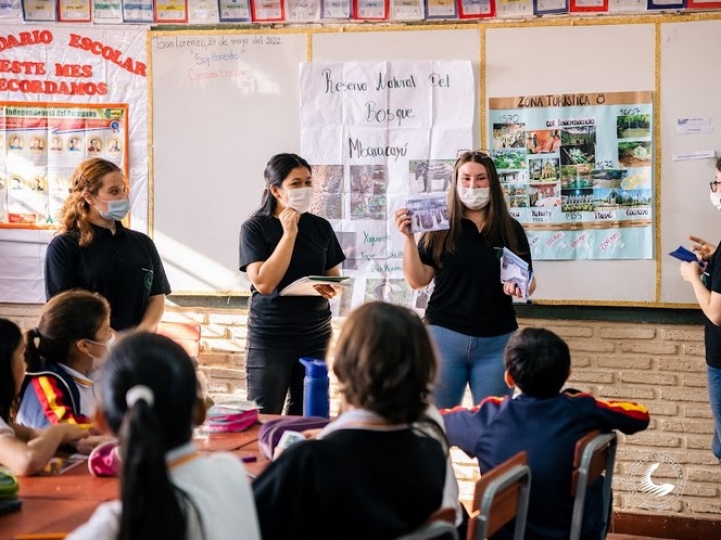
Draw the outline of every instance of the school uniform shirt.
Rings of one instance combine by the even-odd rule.
[[[721,327],[714,325],[704,314],[705,324],[705,339],[706,361],[709,366],[717,369],[721,369]],[[706,272],[708,276],[706,284],[707,288],[713,293],[714,292],[721,294],[721,249],[717,249],[712,256],[707,267]]]
[[[505,246],[492,246],[471,220],[461,219],[461,228],[453,252],[445,252],[441,259],[442,265],[439,269],[433,261],[430,251],[418,244],[421,261],[435,270],[434,287],[425,314],[425,319],[428,324],[440,326],[465,335],[477,337],[492,337],[507,334],[518,328],[511,297],[505,294],[500,279],[500,262],[497,250]],[[520,223],[513,219],[513,227],[520,257],[524,259],[532,271],[532,262],[528,240]]]
[[[470,456],[478,458],[481,474],[485,473],[521,451],[526,451],[532,479],[525,540],[568,539],[571,524],[573,501],[570,493],[573,458],[576,442],[590,432],[597,429],[607,432],[616,429],[628,434],[646,429],[649,422],[648,410],[641,405],[630,402],[601,400],[574,390],[566,390],[556,396],[544,399],[534,398],[521,393],[512,398],[488,397],[470,411],[459,407],[440,411],[444,420],[449,443],[460,448]],[[600,529],[603,521],[600,485],[587,493],[583,537]],[[512,530],[507,526],[497,538],[512,538]]]
[[[252,484],[263,540],[311,539],[316,540],[389,540],[411,532],[424,523],[430,515],[442,506],[446,467],[446,456],[442,446],[436,438],[422,435],[408,426],[368,426],[366,421],[359,425],[352,422],[337,430],[332,422],[321,434],[319,439],[299,442],[284,451]]]
[[[187,508],[188,522],[188,540],[261,540],[251,489],[245,468],[238,458],[228,453],[199,454],[192,442],[166,453],[166,458],[172,483],[187,494],[200,515],[200,522],[192,506]],[[119,534],[122,505],[120,501],[113,501],[99,506],[88,522],[65,537],[69,540],[115,540]]]
[[[80,387],[68,367],[57,363],[47,363],[43,371],[26,373],[21,392],[21,399],[16,418],[17,424],[37,429],[64,422],[81,425],[90,424],[95,405],[94,397],[85,399],[85,405],[91,408],[83,408]],[[92,382],[81,375],[82,380],[89,382],[91,386],[85,388],[84,393],[92,392]],[[77,371],[73,373],[80,375]]]
[[[78,390],[80,401],[80,412],[86,412],[87,417],[91,418],[94,414],[96,406],[96,399],[94,385],[94,381],[87,376],[63,364],[61,366],[72,378],[75,383]]]
[[[151,296],[166,295],[171,292],[160,257],[152,240],[144,234],[124,227],[121,222],[115,221],[116,232],[93,225],[94,238],[89,246],[82,248],[78,244],[79,235],[77,231],[66,232],[53,238],[48,246],[45,263],[46,295],[48,299],[64,291],[80,288],[99,293],[107,299],[111,307],[111,327],[119,331],[136,326],[141,322]]]
[[[340,264],[346,258],[329,222],[325,219],[306,212],[300,216],[297,235],[288,269],[275,290],[269,295],[260,294],[252,285],[248,322],[248,344],[252,347],[295,347],[302,345],[307,347],[322,346],[327,342],[331,334],[331,314],[328,300],[321,296],[280,296],[279,292],[293,281],[309,275],[321,275]],[[242,223],[240,237],[240,270],[245,272],[248,265],[254,262],[265,261],[270,257],[281,239],[283,232],[280,220],[273,216],[255,216]]]

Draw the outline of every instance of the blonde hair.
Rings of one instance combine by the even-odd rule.
[[[99,158],[91,158],[84,161],[77,166],[73,173],[71,180],[72,188],[70,194],[67,198],[60,213],[61,233],[77,231],[79,235],[79,247],[85,247],[92,243],[94,236],[94,231],[88,218],[90,211],[90,206],[84,198],[84,193],[88,192],[94,195],[98,193],[102,186],[102,180],[108,173],[123,172],[115,163]]]

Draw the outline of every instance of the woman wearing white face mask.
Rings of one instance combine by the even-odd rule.
[[[517,327],[511,296],[521,296],[518,287],[512,283],[501,284],[498,249],[506,247],[532,264],[528,241],[521,225],[509,215],[492,158],[483,152],[464,152],[455,163],[454,176],[448,191],[448,201],[450,230],[425,232],[417,245],[409,227],[410,219],[407,209],[401,208],[395,212],[396,227],[406,236],[403,267],[404,275],[411,288],[421,289],[434,280],[434,287],[426,312],[426,321],[440,355],[440,373],[434,393],[434,404],[441,409],[460,404],[467,384],[476,403],[488,396],[499,396],[508,393],[504,380],[503,351],[506,343]],[[529,295],[535,290],[535,278],[529,289]]]
[[[715,425],[712,443],[712,452],[721,463],[721,250],[696,237],[690,237],[695,243],[694,248],[699,259],[708,263],[700,265],[696,262],[682,262],[680,268],[682,278],[691,284],[696,298],[705,317],[705,343],[709,399]],[[714,207],[721,210],[721,158],[716,163],[715,179],[710,185],[710,200]]]
[[[43,428],[53,424],[66,423],[89,427],[95,410],[96,400],[91,372],[95,361],[104,357],[113,338],[110,326],[110,308],[108,302],[100,295],[82,290],[65,291],[54,297],[43,306],[37,326],[27,332],[27,342],[25,351],[26,375],[20,393],[21,398],[15,421],[21,425],[36,429]],[[87,452],[96,444],[108,438],[92,436],[78,442],[78,450]]]
[[[289,392],[288,414],[302,415],[304,369],[298,360],[301,356],[324,359],[331,333],[331,315],[328,300],[337,293],[331,286],[316,285],[319,296],[279,296],[279,291],[297,279],[310,275],[340,276],[340,264],[345,258],[329,221],[309,213],[314,198],[310,164],[296,154],[280,154],[270,158],[265,171],[266,186],[261,206],[240,228],[240,270],[246,273],[252,285],[247,337],[246,364],[248,398],[256,401],[264,413],[280,414]]]
[[[112,310],[111,326],[118,331],[132,329],[155,331],[164,311],[166,295],[170,293],[170,287],[165,275],[163,265],[153,241],[144,234],[124,227],[121,222],[128,215],[129,203],[127,183],[122,170],[112,162],[97,157],[81,162],[72,175],[72,190],[61,211],[61,233],[53,239],[48,247],[45,267],[46,293],[48,299],[63,291],[81,288],[102,294],[110,303]]]

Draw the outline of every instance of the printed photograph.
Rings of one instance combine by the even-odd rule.
[[[343,180],[343,165],[313,165],[313,174],[314,198],[311,209],[311,213],[329,219],[343,219],[343,206],[342,202]]]
[[[521,170],[526,169],[526,150],[507,150],[505,151],[494,152],[493,159],[496,167],[498,171],[513,170]]]
[[[594,190],[595,203],[597,207],[621,207],[650,206],[653,202],[651,189],[628,190],[620,189],[600,189]]]
[[[567,127],[560,130],[561,140],[561,146],[572,145],[584,145],[588,144],[595,145],[596,141],[596,125],[585,125],[583,126]]]
[[[585,189],[574,189],[568,190],[562,189],[562,204],[561,206],[562,212],[582,212],[593,211],[595,210],[594,197],[594,190],[589,188]]]
[[[351,193],[351,220],[367,219],[376,220],[387,220],[386,195],[370,195],[363,193],[354,193]]]
[[[367,279],[365,293],[366,301],[380,301],[407,306],[411,305],[413,292],[404,279],[389,279],[378,278],[374,279]]]
[[[583,165],[588,166],[588,172],[592,169],[595,162],[595,145],[590,143],[584,143],[586,144],[564,145],[562,146],[560,154],[561,165]]]
[[[529,174],[531,182],[555,182],[559,180],[559,158],[538,158],[536,159],[529,159]]]
[[[618,160],[621,165],[627,168],[636,167],[650,167],[652,158],[652,145],[650,141],[631,141],[627,142],[618,142]]]
[[[446,192],[452,180],[453,176],[455,160],[409,160],[409,193],[418,193]]]
[[[595,169],[591,171],[591,180],[592,178],[594,188],[615,188],[620,187],[622,180],[628,173],[628,171],[624,169]]]
[[[358,267],[358,250],[356,242],[357,234],[356,232],[340,232],[336,231],[335,234],[346,258],[341,265],[344,270],[356,270]]]
[[[552,153],[557,153],[561,146],[561,138],[558,130],[537,130],[527,132],[526,137],[526,148],[529,154]]]
[[[446,198],[445,194],[441,193],[430,196],[412,198],[411,196],[406,199],[405,205],[410,214],[411,220],[411,230],[413,233],[449,229],[450,225],[448,218],[448,211]]]
[[[386,166],[382,165],[350,165],[351,191],[356,194],[375,195],[381,195],[387,193],[387,181]]]
[[[591,177],[592,166],[585,164],[583,165],[561,165],[560,169],[561,185],[562,189],[580,189],[593,187],[593,181]]]
[[[531,184],[529,188],[529,202],[531,207],[548,207],[561,206],[561,191],[559,183],[553,183],[551,184]]]
[[[493,124],[493,150],[500,150],[508,148],[516,148],[520,149],[524,147],[525,141],[525,123],[507,123],[505,124]]]
[[[635,114],[629,115],[617,116],[616,120],[617,138],[624,139],[650,138],[652,129],[651,114]]]

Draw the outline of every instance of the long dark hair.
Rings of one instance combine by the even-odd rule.
[[[508,211],[494,162],[491,156],[483,152],[474,151],[462,154],[455,163],[453,179],[449,187],[447,195],[450,229],[438,231],[427,232],[423,234],[420,241],[422,246],[431,253],[432,260],[437,268],[442,267],[442,257],[445,252],[455,252],[455,244],[462,227],[461,220],[463,216],[463,205],[457,194],[458,175],[460,167],[469,162],[477,163],[485,167],[489,181],[490,193],[490,200],[485,209],[485,219],[482,234],[488,243],[495,247],[505,246],[517,254],[521,255],[517,241],[513,223],[513,219]]]
[[[264,176],[266,185],[260,207],[250,217],[265,216],[273,216],[277,206],[277,201],[270,190],[272,186],[279,188],[294,168],[303,167],[311,171],[313,170],[306,160],[296,154],[284,153],[275,155],[268,161],[265,169]]]
[[[185,539],[187,534],[187,510],[192,504],[186,493],[174,486],[170,480],[165,458],[166,452],[187,443],[191,438],[191,420],[197,398],[196,377],[191,359],[181,346],[164,336],[140,332],[123,337],[111,350],[102,368],[100,393],[102,410],[109,428],[120,437],[122,448],[122,513],[119,540],[148,540],[162,538]],[[138,386],[147,387],[153,394],[152,404],[142,398],[137,400],[129,407],[127,402],[128,390]]]
[[[341,385],[341,391],[349,404],[372,411],[393,423],[413,423],[421,419],[429,404],[429,396],[437,367],[436,356],[425,326],[417,315],[407,308],[383,302],[370,302],[356,309],[346,320],[335,348],[333,369]]]
[[[10,419],[10,415],[13,403],[15,400],[18,390],[15,386],[16,382],[14,376],[12,363],[13,361],[13,354],[20,344],[23,337],[20,328],[14,323],[6,319],[0,318],[0,417],[4,422],[8,423]]]
[[[27,344],[25,356],[28,372],[36,372],[45,369],[48,362],[57,363],[64,363],[68,358],[71,347],[80,339],[95,340],[96,334],[110,314],[110,308],[106,299],[99,294],[80,289],[62,292],[49,300],[42,309],[38,326],[27,332]]]

